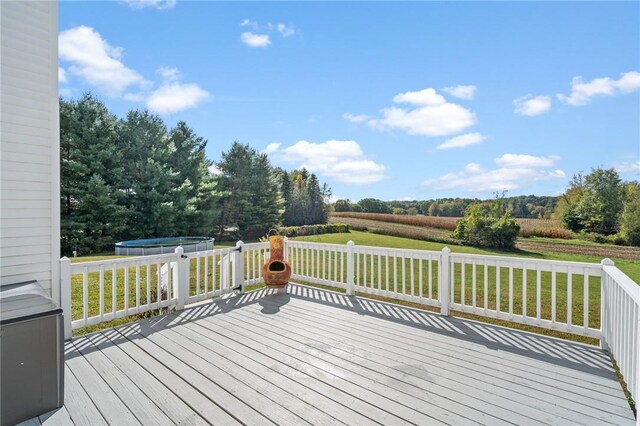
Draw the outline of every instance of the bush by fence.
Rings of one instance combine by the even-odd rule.
[[[305,236],[334,233],[348,233],[350,229],[349,225],[338,223],[331,223],[329,224],[306,225],[302,226],[281,227],[278,230],[281,235],[289,237]]]

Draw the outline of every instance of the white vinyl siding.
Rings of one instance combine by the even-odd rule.
[[[0,66],[1,72],[0,113],[0,286],[36,279],[59,302],[59,122],[58,99],[58,4],[54,1],[0,1]]]

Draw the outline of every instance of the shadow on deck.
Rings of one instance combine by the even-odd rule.
[[[608,355],[597,347],[400,306],[299,285],[290,285],[288,294],[260,290],[207,303],[181,311],[77,338],[66,345],[67,387],[65,408],[41,422],[85,424],[162,424],[167,423],[212,424],[375,424],[635,424],[633,415],[619,385]]]

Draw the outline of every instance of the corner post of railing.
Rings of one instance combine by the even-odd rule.
[[[347,260],[346,293],[349,297],[355,295],[355,284],[354,261],[354,255],[353,250],[355,243],[351,240],[347,242]]]
[[[189,259],[184,253],[183,247],[179,246],[174,251],[178,258],[176,264],[176,273],[173,275],[174,279],[173,288],[175,292],[177,300],[176,310],[183,310],[189,293]]]
[[[439,277],[439,285],[438,292],[440,300],[440,310],[442,315],[449,316],[450,314],[450,285],[451,287],[450,278],[450,255],[451,251],[448,247],[444,247],[441,252],[441,255],[439,265],[440,272]]]
[[[285,261],[288,261],[288,237],[286,236],[285,235],[283,239],[284,241],[283,246],[284,244],[283,251],[283,256]]]
[[[606,286],[607,280],[607,273],[604,266],[615,266],[614,262],[608,258],[604,258],[601,262],[602,269],[601,274],[601,313],[600,318],[601,325],[600,348],[609,352],[609,347],[607,343],[608,333],[608,328],[609,314],[608,310],[610,307],[608,306],[609,302],[607,298],[607,290]]]
[[[244,262],[243,247],[244,243],[240,239],[236,244],[232,259],[233,263],[232,276],[232,287],[237,290],[241,294],[245,293],[244,270]]]
[[[66,257],[60,258],[60,304],[63,311],[64,339],[67,340],[72,338],[72,330],[71,291],[71,264],[70,259]]]

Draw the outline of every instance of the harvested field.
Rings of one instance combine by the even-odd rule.
[[[352,217],[332,215],[328,220],[333,223],[346,223],[354,229],[366,229],[372,232],[387,235],[422,240],[456,244],[460,243],[451,238],[451,231],[423,225],[419,226]],[[529,241],[525,238],[519,238],[515,248],[530,251],[565,253],[592,256],[603,258],[613,258],[633,260],[640,260],[640,248],[619,246],[572,244],[564,240],[557,243],[549,241]],[[376,215],[380,216],[397,216],[395,215]]]
[[[460,217],[447,217],[419,216],[350,212],[333,212],[332,216],[342,218],[351,218],[380,221],[390,223],[394,223],[414,226],[435,228],[453,231]],[[520,226],[520,236],[527,237],[535,236],[540,237],[569,239],[572,238],[571,232],[563,228],[560,221],[548,219],[531,219],[515,218]]]

